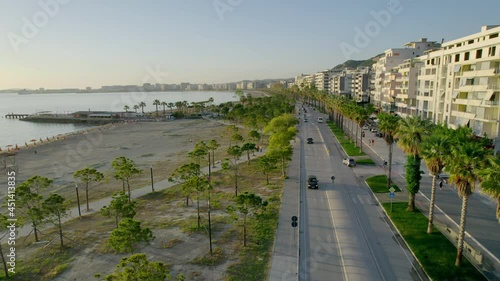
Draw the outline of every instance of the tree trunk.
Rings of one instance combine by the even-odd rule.
[[[118,220],[119,216],[118,215],[118,211],[115,215],[115,219],[116,227],[118,227]]]
[[[127,182],[128,194],[128,200],[130,204],[131,202],[131,192],[129,182],[127,178]]]
[[[126,193],[125,186],[125,181],[126,180],[122,179],[122,185],[123,193]]]
[[[186,198],[186,205],[188,208],[189,204],[189,195],[187,195]]]
[[[269,184],[269,173],[266,173],[266,183]],[[499,198],[500,198],[500,197],[499,196]]]
[[[235,195],[237,198],[238,194],[238,178],[236,174],[235,176]]]
[[[499,224],[500,222],[500,193],[497,198],[497,209],[496,214]]]
[[[414,194],[410,192],[408,194],[409,199],[408,202],[408,206],[407,211],[413,212],[415,209],[415,194]]]
[[[468,196],[470,195],[465,194],[462,198],[462,207],[461,214],[459,231],[457,249],[457,255],[455,264],[458,268],[461,265],[463,253],[463,249],[464,237],[466,221],[467,206]]]
[[[215,150],[213,150],[212,153],[212,158],[213,168],[217,167],[215,165],[215,154],[214,156]]]
[[[198,195],[197,202],[197,212],[198,216],[197,220],[198,224],[198,228],[200,228],[200,222],[201,218],[200,213],[199,198],[199,197]]]
[[[4,269],[5,276],[8,280],[9,276],[9,273],[5,258],[3,253],[3,249],[1,245],[1,242],[0,245],[0,254],[2,261]]]
[[[358,135],[358,130],[356,127],[355,140],[355,147],[359,146],[357,145]]]
[[[246,244],[246,213],[244,216],[244,245],[243,245],[245,248]]]
[[[361,127],[360,131],[361,130],[360,145],[360,151],[362,154],[363,150],[363,135],[364,133]]]
[[[432,233],[433,221],[433,217],[435,201],[436,182],[436,176],[437,175],[433,174],[432,184],[431,193],[431,197],[429,209],[429,219],[427,231],[427,234],[431,234]]]
[[[63,238],[62,226],[61,222],[61,218],[62,217],[58,216],[58,224],[59,230],[60,240],[61,248],[63,248],[64,247]]]
[[[87,181],[85,192],[86,190],[86,202],[87,212],[91,211],[90,210],[89,208],[89,204],[88,189],[88,183]]]
[[[286,178],[285,167],[285,159],[286,158],[282,157],[282,174],[284,179]]]
[[[388,145],[388,151],[389,151],[388,155],[389,159],[388,164],[388,170],[387,183],[387,187],[389,190],[391,186],[392,176],[392,164],[393,148],[393,144],[391,143],[389,144]]]
[[[37,242],[39,242],[38,232],[36,222],[33,221],[33,226],[35,238],[36,243]]]

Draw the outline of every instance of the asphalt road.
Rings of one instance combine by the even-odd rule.
[[[317,111],[307,110],[308,122],[304,124],[301,114],[300,135],[301,142],[300,199],[300,231],[299,280],[428,280],[417,273],[419,269],[411,253],[402,246],[398,235],[394,233],[381,209],[364,183],[360,182],[353,169],[342,164],[343,155],[325,123],[317,124]],[[319,189],[307,189],[306,177],[311,174],[316,175],[319,181]],[[305,139],[312,136],[314,144],[306,144]],[[329,178],[335,174],[335,184]]]

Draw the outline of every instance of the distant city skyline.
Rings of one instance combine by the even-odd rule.
[[[266,79],[286,79],[302,73],[311,73],[330,68],[349,59],[367,59],[394,47],[402,47],[405,43],[423,38],[433,41],[450,40],[474,33],[482,26],[498,24],[499,1],[480,0],[472,5],[466,2],[446,0],[437,2],[402,0],[371,1],[367,0],[338,2],[325,0],[319,1],[289,0],[286,4],[262,0],[154,1],[143,2],[128,0],[91,1],[73,0],[10,1],[0,0],[0,89],[21,88],[37,89],[80,88],[98,88],[108,85],[140,85],[144,83],[177,84],[188,82],[195,84],[211,84]]]

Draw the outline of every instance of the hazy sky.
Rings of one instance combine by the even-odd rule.
[[[479,32],[482,25],[500,24],[500,0],[463,1],[459,0],[359,0],[344,1],[330,0],[147,0],[40,0],[36,1],[0,0],[0,89],[13,88],[29,88],[100,87],[104,85],[127,84],[140,84],[144,81],[164,83],[217,83],[237,81],[246,79],[289,78],[302,73],[310,73],[330,68],[348,59],[366,59],[393,47],[401,47],[405,43],[424,37],[434,41],[449,40]],[[347,57],[345,49],[351,53]],[[162,74],[153,75],[155,71]]]

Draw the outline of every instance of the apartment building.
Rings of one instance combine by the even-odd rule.
[[[401,88],[393,88],[385,89],[384,87],[388,85],[392,87],[396,87],[396,82],[390,81],[391,78],[395,78],[397,72],[393,69],[408,59],[415,58],[424,54],[426,50],[439,48],[439,44],[432,41],[427,41],[427,38],[421,38],[420,41],[410,42],[404,45],[407,48],[394,48],[386,50],[383,55],[378,57],[372,67],[374,74],[373,79],[373,88],[370,94],[371,102],[377,107],[382,108],[384,111],[395,112],[395,106],[396,94],[400,92]]]
[[[370,84],[370,79],[371,75],[370,72],[370,68],[366,67],[360,67],[352,74],[351,87],[351,95],[354,100],[359,103],[365,103],[369,102]]]
[[[393,69],[399,74],[396,76],[394,96],[395,105],[393,107],[395,113],[402,117],[413,116],[417,115],[417,103],[419,68],[424,64],[417,59],[408,59]]]
[[[314,83],[317,89],[321,91],[325,91],[327,93],[331,92],[330,91],[330,80],[332,72],[333,71],[327,70],[323,70],[325,71],[321,71],[314,74]]]
[[[441,50],[428,53],[422,58],[426,64],[421,68],[418,80],[419,86],[419,93],[417,97],[417,112],[425,118],[431,118],[434,122],[448,124],[452,129],[461,126],[469,126],[477,136],[487,135],[498,143],[495,148],[499,149],[500,115],[500,26],[482,26],[481,32],[444,43]]]

